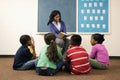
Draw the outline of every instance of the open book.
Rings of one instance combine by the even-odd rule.
[[[61,32],[58,34],[60,37],[61,38],[68,37],[72,35],[73,34],[67,34],[63,32]]]

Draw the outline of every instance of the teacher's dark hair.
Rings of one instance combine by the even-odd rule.
[[[52,11],[49,17],[49,20],[47,24],[48,25],[52,22],[54,21],[54,18],[58,13],[60,17],[60,19],[59,21],[61,22],[61,14],[59,10],[55,10],[53,11]]]

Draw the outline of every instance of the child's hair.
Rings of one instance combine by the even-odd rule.
[[[47,33],[46,35],[45,33],[44,39],[47,45],[49,45],[49,48],[48,46],[46,54],[50,61],[52,61],[56,63],[57,62],[59,58],[58,55],[57,46],[55,41],[56,37],[53,33]]]
[[[70,44],[73,45],[75,45],[80,46],[82,39],[80,35],[74,34],[73,34],[70,40]]]
[[[31,40],[31,37],[28,35],[22,35],[20,38],[20,42],[22,45],[26,45],[29,40]]]
[[[49,20],[47,24],[48,26],[53,20],[54,22],[54,18],[58,13],[60,17],[59,21],[61,22],[61,15],[60,11],[56,10],[55,10],[53,11],[52,11],[49,17]]]
[[[93,39],[96,41],[98,42],[96,43],[102,44],[105,39],[104,40],[104,35],[97,33],[93,34],[92,35]]]

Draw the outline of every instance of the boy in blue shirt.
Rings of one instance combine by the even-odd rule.
[[[20,38],[20,43],[22,44],[20,48],[18,49],[14,58],[13,69],[16,70],[27,70],[35,68],[35,63],[37,59],[35,59],[36,57],[35,48],[33,43],[32,42],[32,38],[28,35],[22,35]],[[27,48],[30,46],[31,49]]]

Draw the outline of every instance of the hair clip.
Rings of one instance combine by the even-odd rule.
[[[54,42],[54,40],[49,41],[52,42]]]

